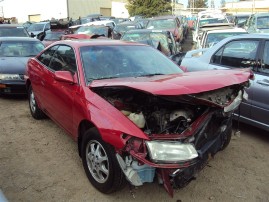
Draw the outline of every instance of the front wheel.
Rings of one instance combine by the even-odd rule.
[[[32,117],[38,120],[41,119],[45,118],[47,116],[44,113],[39,107],[36,101],[34,92],[33,91],[32,86],[29,86],[28,94],[29,106]]]
[[[125,181],[125,177],[120,168],[116,158],[115,152],[113,147],[102,140],[97,130],[95,129],[89,129],[85,134],[83,138],[82,145],[82,152],[81,150],[82,156],[83,166],[87,176],[92,185],[101,192],[106,194],[114,192],[118,190],[123,187]]]

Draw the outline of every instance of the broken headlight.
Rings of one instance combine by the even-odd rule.
[[[157,162],[173,163],[185,161],[194,159],[194,158],[198,157],[198,154],[196,150],[192,144],[178,142],[160,141],[146,141],[146,143],[149,153],[149,155],[152,161]]]

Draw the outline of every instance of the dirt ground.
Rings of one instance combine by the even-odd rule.
[[[0,188],[3,192],[9,201],[21,201],[25,202],[48,201],[91,201],[112,202],[141,201],[146,202],[153,201],[157,202],[216,201],[240,201],[260,201],[265,202],[269,201],[269,133],[240,123],[241,136],[233,136],[230,144],[227,149],[217,154],[199,174],[196,180],[192,181],[187,187],[175,191],[174,198],[170,197],[163,188],[156,183],[146,184],[135,189],[131,189],[127,185],[123,190],[109,195],[105,195],[94,189],[87,179],[82,166],[82,162],[77,151],[77,145],[65,132],[49,119],[38,121],[32,118],[29,111],[27,99],[23,97],[0,97]]]
[[[49,119],[38,121],[33,119],[30,114],[28,107],[28,103],[26,98],[0,98],[0,120],[1,124],[0,141],[0,187],[9,201],[103,201],[115,201],[119,202],[132,201],[174,201],[172,202],[198,201],[269,201],[269,160],[268,156],[269,152],[269,136],[267,132],[246,125],[240,124],[241,136],[233,136],[231,143],[227,149],[217,154],[200,173],[195,181],[192,181],[187,187],[175,191],[174,198],[169,197],[164,188],[156,183],[146,184],[136,189],[131,189],[127,186],[119,192],[108,195],[102,194],[93,188],[87,179],[82,166],[82,163],[77,151],[77,144],[60,128]]]

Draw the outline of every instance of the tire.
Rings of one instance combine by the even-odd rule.
[[[221,150],[224,150],[229,144],[231,140],[232,134],[232,124],[229,124],[228,128],[226,130],[224,135],[223,136],[223,144],[221,148]]]
[[[82,142],[82,150],[81,150],[83,166],[87,176],[92,185],[98,190],[103,193],[108,194],[117,191],[122,188],[125,184],[126,180],[124,175],[117,161],[114,148],[110,145],[104,142],[101,138],[96,128],[92,128],[94,129],[90,129],[84,134]]]
[[[31,84],[29,87],[28,94],[29,106],[32,117],[38,120],[46,118],[46,115],[44,113],[39,107],[35,99],[35,97],[34,93],[32,89],[32,88]]]

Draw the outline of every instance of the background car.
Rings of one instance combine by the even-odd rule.
[[[149,20],[146,27],[148,29],[153,29],[170,31],[174,35],[176,43],[177,42],[183,42],[184,38],[184,29],[183,24],[181,24],[177,16],[161,16],[159,17],[155,17]]]
[[[27,30],[30,36],[33,37],[38,37],[38,35],[42,34],[44,34],[45,31],[50,30],[50,22],[48,21],[44,22],[41,22],[33,23],[29,26]],[[42,40],[44,39],[42,38],[38,38]],[[43,35],[41,36],[44,37]]]
[[[175,42],[175,40],[172,33],[168,31],[156,30],[140,29],[136,29],[138,30],[132,30],[125,32],[125,33],[121,38],[121,40],[138,42],[150,45],[164,53],[165,55],[170,56],[177,54],[180,50],[181,48],[179,44],[180,43]]]
[[[98,35],[103,36],[109,38],[113,37],[112,36],[112,30],[109,26],[99,25],[91,25],[87,26],[82,26],[77,29],[73,34],[68,34],[65,38],[71,37],[75,35],[81,34],[90,35]]]
[[[127,21],[132,21],[128,18],[115,18],[110,20],[114,21],[115,24],[117,24]]]
[[[121,37],[126,31],[136,29],[141,29],[143,28],[141,24],[133,21],[126,21],[121,23],[120,23],[116,25],[112,32],[112,39],[120,39]]]
[[[30,36],[27,31],[23,26],[15,24],[0,24],[0,37],[30,37]]]
[[[221,41],[221,40],[226,38],[232,36],[243,34],[249,34],[243,28],[239,28],[225,25],[225,23],[221,23],[223,24],[209,24],[205,26],[201,29],[202,33],[198,40],[197,45],[197,49],[202,48],[209,48]]]
[[[245,88],[248,84],[252,73],[248,70],[244,71],[229,70],[192,73],[185,73],[173,62],[157,50],[147,45],[116,40],[86,40],[82,41],[64,41],[56,42],[38,55],[28,61],[26,83],[29,94],[29,106],[30,112],[35,119],[40,119],[47,115],[64,129],[78,144],[79,151],[87,177],[94,187],[101,192],[106,194],[119,190],[124,184],[127,179],[133,186],[140,186],[146,183],[152,183],[155,176],[159,179],[168,193],[173,196],[173,188],[179,188],[185,186],[206,163],[209,157],[226,148],[230,142],[232,130],[231,125],[231,118],[232,112],[240,103]]]
[[[0,95],[7,94],[26,94],[25,82],[24,79],[26,64],[29,58],[35,56],[44,49],[44,44],[37,39],[35,39],[28,37],[0,37]]]
[[[59,41],[61,38],[61,36],[69,33],[69,26],[71,23],[70,21],[56,20],[52,20],[54,21],[50,21],[50,30],[45,31],[44,36],[42,42],[47,46],[51,44],[56,41]]]
[[[248,33],[269,33],[269,13],[256,13],[251,15],[245,24],[244,27]]]
[[[236,27],[241,27],[242,29],[250,16],[250,14],[235,14],[234,17],[234,21],[233,21]]]
[[[198,42],[199,38],[202,34],[202,29],[205,25],[212,24],[218,24],[225,23],[225,24],[229,23],[228,19],[224,16],[223,17],[219,17],[205,18],[201,19],[198,21],[197,22],[194,27],[193,34],[193,40],[194,42]]]
[[[209,49],[204,49],[189,51],[183,59],[181,65],[189,71],[196,71],[237,68],[242,69],[250,68],[254,73],[254,78],[249,89],[247,89],[248,96],[248,100],[246,100],[241,104],[240,109],[235,115],[238,116],[239,120],[241,121],[269,131],[269,91],[269,35],[263,34],[247,34],[226,38],[217,44]]]

